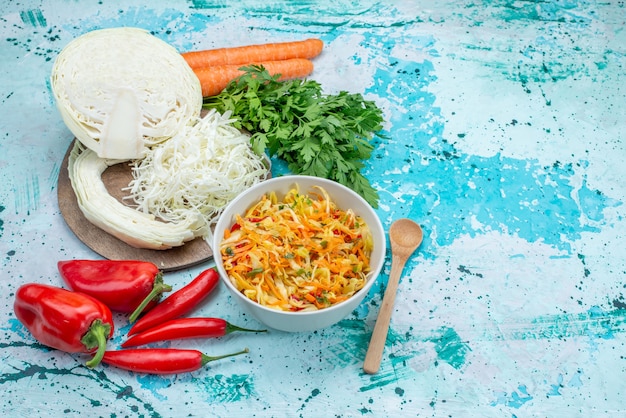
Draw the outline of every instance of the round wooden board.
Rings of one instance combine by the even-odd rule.
[[[69,227],[78,238],[95,252],[108,259],[118,260],[122,259],[134,259],[152,262],[163,271],[171,271],[193,266],[212,259],[213,254],[212,250],[205,240],[200,237],[181,246],[166,250],[155,250],[134,248],[89,222],[84,216],[78,205],[76,197],[70,181],[67,168],[69,155],[75,143],[72,142],[63,160],[60,170],[58,182],[58,202],[61,214]],[[102,180],[110,194],[121,202],[124,195],[122,188],[127,187],[132,178],[131,168],[126,162],[108,167],[102,175]]]

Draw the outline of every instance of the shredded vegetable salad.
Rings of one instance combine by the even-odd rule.
[[[220,246],[224,267],[233,285],[247,297],[267,307],[285,311],[311,311],[325,308],[346,300],[363,288],[370,270],[370,257],[373,246],[373,239],[367,224],[350,209],[344,211],[336,207],[323,187],[316,187],[317,191],[307,195],[301,194],[296,185],[280,202],[274,193],[266,194],[242,216],[237,216],[235,224],[225,234]]]

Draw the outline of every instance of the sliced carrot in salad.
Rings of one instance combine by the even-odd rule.
[[[287,311],[311,311],[325,308],[346,300],[364,287],[370,271],[370,258],[373,247],[373,239],[367,224],[350,209],[342,210],[335,206],[324,188],[316,186],[316,191],[309,194],[301,194],[297,186],[288,192],[281,202],[274,193],[266,194],[242,216],[238,216],[234,225],[225,234],[220,246],[224,267],[233,285],[248,298],[270,308]]]

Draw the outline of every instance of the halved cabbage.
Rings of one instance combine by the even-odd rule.
[[[124,27],[91,31],[71,41],[59,54],[52,68],[51,85],[57,106],[66,125],[79,141],[92,150],[101,158],[124,159],[137,159],[143,157],[146,147],[161,143],[178,133],[184,126],[195,123],[202,109],[202,93],[199,81],[182,56],[170,45],[142,29]]]

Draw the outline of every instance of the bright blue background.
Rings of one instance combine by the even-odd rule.
[[[529,2],[305,1],[275,2],[223,1],[81,2],[55,0],[48,2],[9,2],[0,7],[0,241],[3,277],[0,307],[3,334],[0,371],[0,410],[11,415],[74,416],[85,413],[107,416],[466,416],[468,410],[480,416],[616,416],[624,412],[624,272],[624,158],[626,10],[624,4],[566,1]],[[60,163],[72,139],[54,106],[48,80],[53,60],[66,43],[89,30],[118,26],[143,26],[181,51],[318,37],[326,43],[312,76],[330,93],[343,89],[363,93],[386,111],[386,139],[379,139],[364,172],[381,193],[379,216],[387,228],[395,218],[410,217],[422,224],[427,234],[419,253],[406,265],[380,373],[370,377],[360,369],[387,279],[388,267],[362,305],[348,319],[326,330],[308,334],[232,335],[219,340],[170,343],[218,354],[249,347],[250,355],[220,362],[194,373],[167,377],[137,375],[103,366],[91,371],[82,366],[84,358],[51,351],[37,344],[12,314],[13,293],[20,284],[31,281],[60,284],[55,262],[60,259],[97,257],[66,228],[55,199]],[[234,306],[222,288],[198,312],[254,328],[258,324]],[[167,275],[174,284],[184,284],[209,264]],[[118,317],[119,334],[110,345],[117,346],[127,325]],[[285,169],[274,161],[275,175]]]

